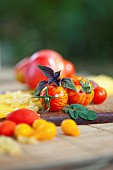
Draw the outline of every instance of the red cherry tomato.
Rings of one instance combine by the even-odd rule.
[[[58,87],[54,85],[49,85],[48,90],[48,92],[49,96],[53,96],[55,98],[51,98],[50,101],[50,109],[48,110],[53,111],[58,111],[62,109],[66,106],[68,99],[68,94],[66,90],[61,86]],[[46,88],[44,88],[41,93],[40,96],[45,96],[46,92]],[[42,98],[40,99],[42,104],[44,104],[44,100]],[[45,108],[47,108],[46,106],[45,104]]]
[[[64,59],[64,73],[66,77],[70,77],[76,74],[76,70],[74,64],[73,63],[69,61]]]
[[[68,95],[68,103],[71,104],[80,104],[84,106],[85,106],[92,102],[92,100],[94,96],[94,91],[92,87],[92,85],[89,80],[87,85],[86,83],[86,79],[80,76],[72,76],[71,78],[73,82],[76,87],[77,91],[72,91],[74,90],[67,89]],[[81,84],[81,79],[82,81],[82,82],[84,85]]]
[[[31,110],[27,109],[19,109],[14,111],[10,113],[9,113],[6,119],[9,120],[10,120],[16,123],[16,124],[25,123],[30,125],[34,124],[33,123],[36,119],[40,119],[40,118],[39,114]]]
[[[102,103],[103,102],[104,102],[107,97],[107,93],[105,89],[102,87],[98,86],[94,88],[94,94],[93,103],[98,104]]]
[[[47,80],[47,79],[43,74],[37,67],[37,65],[41,65],[46,66],[51,68],[55,71],[57,71],[61,70],[61,77],[65,76],[64,74],[63,76],[62,70],[64,70],[64,60],[62,56],[58,53],[52,50],[48,50],[50,49],[46,50],[42,50],[38,52],[37,52],[31,56],[30,61],[31,63],[27,72],[25,76],[26,83],[27,83],[29,87],[33,89],[36,88],[37,84],[41,81],[43,80]]]
[[[0,135],[11,136],[14,134],[14,130],[16,126],[16,123],[12,121],[8,120],[6,120],[0,123]]]

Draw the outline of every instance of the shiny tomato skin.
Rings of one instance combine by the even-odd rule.
[[[72,62],[65,59],[64,60],[64,73],[66,77],[70,77],[76,74],[76,69],[73,63]]]
[[[73,82],[76,87],[77,91],[74,91],[70,89],[67,89],[68,95],[68,103],[71,104],[80,104],[84,106],[85,106],[91,103],[93,99],[94,95],[94,90],[92,89],[91,93],[84,92],[80,91],[82,90],[82,85],[80,83],[81,78],[84,83],[86,82],[86,79],[85,79],[80,76],[72,76],[71,78]],[[89,84],[92,88],[92,84],[90,83]]]
[[[44,60],[40,61],[42,60],[38,60],[34,62],[33,61],[29,68],[27,74],[26,72],[25,79],[26,83],[30,89],[35,89],[38,83],[43,80],[47,80],[47,79],[42,72],[38,69],[37,65],[40,65],[38,64],[42,65],[42,61]],[[47,67],[47,62],[46,65]]]
[[[64,60],[62,56],[58,53],[52,50],[46,49],[48,50],[42,50],[37,52],[31,56],[30,61],[31,63],[27,73],[26,72],[25,78],[26,82],[30,88],[34,89],[40,81],[44,80],[48,80],[47,79],[43,74],[38,68],[37,65],[39,65],[46,66],[51,68],[55,71],[64,70]],[[66,76],[62,74],[65,74],[61,72],[61,77]]]
[[[48,57],[55,58],[57,57],[63,60],[63,57],[57,52],[53,50],[49,49],[45,49],[41,50],[37,52],[36,52],[31,56],[31,60],[34,61],[36,59],[41,57],[41,58],[45,57],[43,58],[47,57],[48,59]],[[57,60],[57,59],[56,58],[56,60]]]
[[[0,135],[8,136],[12,136],[14,134],[14,130],[16,126],[16,123],[12,121],[8,120],[6,120],[0,123]]]
[[[30,59],[31,58],[27,57],[21,60],[16,64],[14,69],[15,73],[16,80],[21,82],[22,83],[26,83],[25,80],[25,74],[26,74],[30,64]]]
[[[16,110],[8,114],[8,117],[7,115],[6,120],[10,120],[16,123],[16,124],[25,123],[30,125],[34,124],[33,123],[36,119],[40,119],[40,115],[34,111],[29,109],[20,109]]]
[[[73,81],[75,85],[81,85],[80,82],[81,78],[82,80],[85,84],[86,80],[86,79],[82,77],[77,75],[74,75],[70,77],[72,81]]]
[[[94,88],[94,94],[93,103],[98,104],[99,104],[105,101],[107,97],[107,93],[105,89],[102,87],[98,86]]]
[[[91,94],[89,94],[85,92],[80,92],[81,88],[82,89],[80,85],[76,85],[77,92],[74,91],[69,89],[68,92],[68,103],[71,104],[80,104],[84,106],[85,106],[91,103],[94,95],[94,93],[93,89]]]
[[[43,50],[41,50],[35,53],[31,56],[31,62],[34,62],[38,60],[40,64],[46,66],[50,67],[55,71],[64,70],[64,58],[57,52],[53,50],[47,49]]]
[[[67,89],[65,89],[61,86],[58,87],[54,85],[49,85],[48,89],[48,93],[50,96],[57,97],[55,98],[50,99],[50,107],[49,111],[58,111],[62,109],[67,105],[68,99],[68,94],[66,90]],[[43,89],[40,95],[41,96],[45,96],[45,89]],[[42,104],[43,104],[44,100],[42,99],[40,99]]]

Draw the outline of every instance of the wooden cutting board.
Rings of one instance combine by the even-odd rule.
[[[76,120],[77,124],[83,125],[84,124],[90,124],[105,123],[109,123],[113,122],[113,95],[111,96],[109,96],[106,101],[101,104],[91,104],[87,106],[87,108],[96,112],[98,116],[98,118],[96,120],[92,121],[87,121],[83,119],[82,120],[79,116]],[[66,119],[70,118],[70,116],[69,115],[64,113],[63,111],[58,111],[60,112],[47,112],[41,113],[41,118],[46,119],[46,120],[54,122],[56,125],[60,125],[63,120]]]
[[[79,117],[76,119],[77,124],[81,125],[90,124],[106,123],[112,123],[113,121],[113,95],[109,96],[106,100],[106,101],[101,104],[91,104],[87,106],[87,108],[96,112],[98,117],[97,119],[93,121],[89,121],[82,119]],[[58,127],[64,119],[66,119],[70,118],[70,115],[63,112],[64,111],[54,112],[48,112],[44,111],[46,112],[40,112],[41,118],[45,119],[46,120],[54,122]]]
[[[87,106],[87,108],[96,112],[98,117],[97,119],[93,121],[89,121],[82,119],[79,117],[76,119],[77,124],[81,125],[90,124],[107,123],[112,123],[113,121],[113,95],[112,95],[108,97],[107,97],[106,101],[101,104],[91,104]],[[46,120],[54,122],[58,127],[64,119],[66,119],[71,118],[69,114],[66,114],[66,113],[62,111],[56,112],[49,112],[45,111],[44,113],[40,112],[41,118]],[[0,119],[1,122],[4,119]]]

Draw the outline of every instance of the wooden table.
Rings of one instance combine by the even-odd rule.
[[[81,134],[79,137],[73,137],[65,136],[62,132],[60,127],[58,127],[58,134],[53,140],[41,142],[37,142],[36,144],[26,145],[28,144],[21,144],[22,153],[21,156],[15,157],[11,157],[7,155],[1,156],[0,159],[0,170],[76,170],[74,169],[83,170],[112,170],[113,168],[113,123],[106,123],[108,124],[103,124],[81,125],[77,126],[80,128]],[[5,69],[0,72],[0,91],[23,89],[25,88],[25,86],[20,84],[15,81],[14,77],[13,70],[9,69]]]

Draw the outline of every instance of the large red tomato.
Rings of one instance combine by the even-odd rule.
[[[41,65],[46,66],[51,68],[55,71],[57,71],[61,70],[61,77],[65,76],[64,74],[63,76],[62,70],[64,70],[64,60],[62,56],[58,53],[52,50],[46,49],[48,50],[42,50],[37,52],[31,56],[30,61],[31,63],[27,72],[25,75],[25,80],[29,87],[33,89],[36,88],[37,85],[40,81],[48,79],[43,75],[43,73],[38,69],[37,65]]]
[[[16,79],[22,83],[25,83],[25,75],[29,67],[30,63],[30,58],[27,57],[21,60],[21,61],[16,64],[15,69],[15,73]]]
[[[71,78],[73,82],[76,87],[77,91],[74,91],[70,89],[67,89],[68,93],[68,103],[71,104],[81,104],[85,106],[92,102],[94,95],[94,91],[91,83],[82,77],[80,76],[75,76],[71,77]]]
[[[64,73],[66,77],[70,77],[74,75],[75,75],[76,71],[74,64],[72,62],[65,59],[64,60]]]

